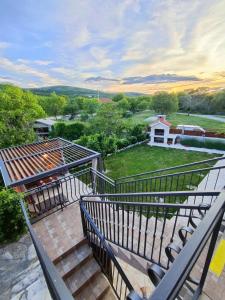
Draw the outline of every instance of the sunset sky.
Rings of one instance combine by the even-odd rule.
[[[0,0],[0,82],[10,82],[23,87],[38,87],[52,85],[68,85],[98,89],[112,92],[131,91],[150,93],[160,90],[175,91],[185,89],[201,87],[225,88],[225,0],[117,0],[23,0],[19,1],[11,0]]]

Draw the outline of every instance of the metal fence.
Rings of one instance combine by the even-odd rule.
[[[168,269],[171,263],[165,251],[167,247],[170,243],[175,243],[179,246],[184,245],[189,235],[193,233],[209,208],[210,204],[201,205],[203,203],[195,204],[179,204],[179,197],[200,197],[204,203],[204,197],[208,197],[216,199],[219,193],[215,192],[207,193],[199,192],[194,195],[194,192],[170,192],[160,194],[164,199],[163,204],[156,201],[151,201],[154,197],[158,197],[158,194],[151,193],[133,194],[124,194],[98,195],[99,200],[97,200],[96,195],[84,196],[81,197],[81,202],[83,206],[88,212],[98,228],[108,241],[127,250],[161,266],[165,269]],[[177,202],[173,202],[175,198]],[[139,200],[136,203],[138,196]]]
[[[51,182],[30,190],[25,193],[24,198],[27,204],[28,210],[32,221],[38,220],[73,203],[79,201],[81,195],[85,195],[106,192],[114,192],[114,184],[112,180],[99,172],[91,168],[88,168],[72,174],[69,174]]]
[[[216,157],[214,158],[200,161],[181,165],[160,169],[155,170],[137,174],[132,175],[123,177],[116,179],[116,183],[120,183],[126,181],[131,181],[143,178],[147,178],[145,176],[152,177],[163,175],[191,170],[195,169],[193,168],[199,169],[211,167],[217,162],[225,159],[225,157]]]
[[[212,256],[218,237],[221,224],[225,210],[225,193],[222,191],[217,200],[209,210],[206,215],[182,250],[177,257],[171,266],[171,267],[165,274],[159,283],[150,299],[153,300],[163,299],[168,300],[172,300],[177,298],[182,294],[188,294],[190,299],[198,299],[203,290]],[[188,280],[193,273],[197,280],[197,284],[187,285]]]
[[[141,298],[135,293],[133,288],[130,282],[117,260],[109,244],[105,239],[105,237],[96,225],[90,215],[85,206],[83,202],[81,202],[80,205],[84,234],[87,238],[92,249],[95,258],[99,264],[102,270],[107,277],[118,299],[124,299],[137,300]]]
[[[179,172],[149,177],[141,178],[134,180],[129,180],[115,183],[117,193],[140,192],[150,192],[171,191],[175,191],[196,190],[197,188],[201,190],[215,190],[219,188],[222,188],[220,179],[221,175],[225,174],[225,166],[219,166],[217,167],[210,167]]]

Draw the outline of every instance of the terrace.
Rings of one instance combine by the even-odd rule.
[[[21,204],[25,218],[51,294],[53,299],[128,299],[132,300],[145,299],[198,299],[200,295],[206,295],[212,299],[220,299],[219,294],[224,292],[225,273],[221,271],[218,281],[210,266],[210,262],[224,235],[223,215],[225,210],[224,180],[225,172],[225,158],[221,157],[129,176],[113,180],[107,177],[101,170],[101,157],[99,153],[61,139],[53,139],[48,141],[0,150],[1,169],[6,186],[25,192]]]

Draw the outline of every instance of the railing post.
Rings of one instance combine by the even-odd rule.
[[[82,223],[83,234],[86,238],[87,234],[87,228],[85,220],[84,214],[81,208],[82,204],[83,205],[82,201],[83,203],[83,197],[81,194],[80,200],[80,204],[79,202],[80,206],[81,219]]]
[[[202,275],[200,280],[199,285],[194,295],[194,299],[198,299],[198,298],[201,293],[207,276],[209,267],[211,260],[216,244],[216,243],[221,225],[221,224],[223,217],[223,213],[217,224],[212,234],[211,238],[207,255],[205,263],[203,268]]]

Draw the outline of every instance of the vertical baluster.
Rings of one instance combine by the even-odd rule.
[[[138,243],[137,252],[139,255],[140,247],[141,235],[142,221],[142,206],[140,206],[139,222],[139,228]]]
[[[144,245],[144,257],[146,257],[146,251],[147,237],[148,229],[149,215],[150,208],[148,206],[147,208],[147,212],[146,219],[145,230]]]
[[[155,210],[155,223],[153,235],[152,249],[151,254],[151,260],[153,260],[154,250],[156,235],[157,227],[158,217],[159,211],[159,207],[156,207]]]
[[[163,208],[162,212],[163,216],[163,225],[160,237],[160,242],[159,257],[159,264],[161,264],[161,261],[162,247],[164,237],[164,233],[166,224],[167,212],[167,208]]]
[[[135,214],[135,207],[133,204],[133,208],[132,215],[133,213],[132,218],[132,234],[131,245],[131,249],[133,253],[134,239],[134,228]]]

